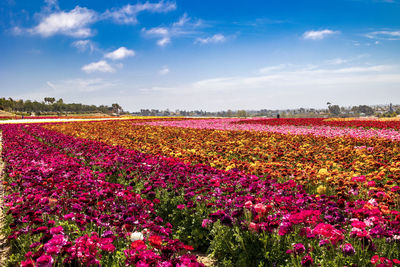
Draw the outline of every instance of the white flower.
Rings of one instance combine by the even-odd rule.
[[[132,234],[131,232],[130,238],[132,242],[133,242],[137,240],[143,240],[144,238],[143,234],[140,232],[133,232]]]

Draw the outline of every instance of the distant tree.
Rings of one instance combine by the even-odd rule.
[[[340,114],[341,110],[340,112],[340,107],[337,105],[329,105],[328,107],[329,111],[331,114],[336,116]]]
[[[55,98],[53,97],[45,97],[44,100],[45,103],[49,103],[53,104],[55,102]]]
[[[122,112],[122,108],[118,103],[115,103],[113,104],[112,105],[113,114],[114,113],[120,114],[118,113]]]
[[[237,117],[247,117],[248,115],[246,111],[244,110],[238,110],[237,113]]]
[[[360,106],[355,106],[351,109],[354,111],[358,113],[363,113],[368,116],[370,116],[374,114],[374,109],[372,107],[365,105],[358,105]]]

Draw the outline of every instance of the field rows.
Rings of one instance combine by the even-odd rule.
[[[344,135],[326,136],[287,134],[264,131],[229,130],[220,126],[255,125],[231,120],[177,120],[161,121],[124,120],[116,121],[63,123],[39,125],[3,125],[3,159],[5,163],[6,206],[8,210],[7,234],[12,246],[12,254],[9,260],[10,266],[20,263],[24,266],[49,266],[57,264],[119,266],[124,265],[149,266],[200,266],[194,253],[207,253],[216,260],[216,264],[226,266],[344,266],[391,265],[399,263],[400,253],[399,143],[392,138]],[[392,131],[373,128],[365,131]],[[356,129],[342,128],[348,131]]]

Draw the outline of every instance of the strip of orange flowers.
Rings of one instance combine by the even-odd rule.
[[[110,121],[98,123],[82,122],[46,125],[45,127],[72,136],[104,142],[108,144],[117,145],[145,153],[176,157],[191,163],[200,163],[227,170],[235,168],[245,172],[263,176],[269,176],[280,181],[294,179],[299,183],[305,185],[309,193],[337,195],[346,199],[376,198],[381,204],[391,208],[400,208],[400,200],[395,197],[400,188],[400,143],[388,140],[375,138],[367,138],[359,139],[347,137],[330,138],[307,135],[297,135],[247,131],[225,131],[205,129],[197,129],[143,125],[134,125],[133,121]]]

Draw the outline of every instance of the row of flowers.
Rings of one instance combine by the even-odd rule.
[[[186,163],[200,163],[226,170],[235,169],[260,176],[268,176],[281,181],[293,179],[300,184],[305,185],[308,193],[336,195],[348,199],[368,199],[372,197],[378,200],[381,206],[399,209],[400,205],[398,197],[400,190],[398,178],[400,174],[399,152],[400,146],[398,142],[393,142],[386,139],[360,139],[340,137],[335,138],[317,137],[310,135],[288,135],[251,131],[227,131],[170,127],[162,127],[143,125],[135,125],[130,121],[111,121],[99,123],[52,124],[44,127],[78,137],[101,141],[111,145],[116,145],[154,155],[170,156],[183,159]]]
[[[234,124],[249,124],[272,125],[282,125],[305,126],[321,126],[342,127],[365,128],[390,129],[400,130],[400,120],[391,120],[373,119],[375,120],[367,119],[340,119],[310,118],[285,118],[279,119],[257,118],[252,119],[248,119],[235,121]]]
[[[178,159],[139,153],[119,146],[110,146],[100,142],[75,138],[31,125],[25,129],[40,140],[82,161],[93,170],[99,171],[100,176],[137,189],[155,204],[154,208],[159,216],[173,225],[173,234],[186,241],[198,249],[209,249],[221,264],[234,264],[239,266],[259,264],[297,265],[310,266],[314,264],[329,265],[354,265],[364,266],[368,264],[397,264],[400,251],[400,217],[399,212],[380,205],[380,201],[372,197],[368,200],[350,199],[334,196],[308,194],[301,185],[292,180],[280,184],[274,179],[264,179],[232,169],[228,171],[218,170],[209,166],[187,164]],[[353,182],[358,183],[366,182],[363,177],[356,177]],[[86,133],[91,129],[83,128],[82,132]],[[109,136],[106,132],[102,134]]]
[[[168,126],[189,128],[204,129],[227,130],[258,131],[280,133],[284,134],[305,135],[309,135],[329,137],[330,138],[344,136],[349,136],[355,138],[373,138],[371,137],[381,138],[398,141],[400,140],[400,132],[396,130],[388,128],[389,129],[377,129],[373,128],[369,129],[360,128],[338,127],[325,126],[315,125],[299,126],[291,124],[280,124],[276,125],[243,123],[239,124],[236,122],[244,121],[240,119],[211,119],[206,120],[196,120],[174,121],[159,121],[148,123],[154,125]],[[248,120],[250,123],[252,120]]]
[[[3,136],[3,159],[6,164],[3,186],[6,188],[7,226],[4,230],[11,242],[11,254],[8,265],[15,266],[18,262],[22,266],[57,266],[61,265],[82,266],[107,266],[124,264],[138,266],[202,266],[196,260],[196,256],[186,253],[193,248],[172,237],[172,226],[156,214],[154,202],[145,198],[131,187],[108,181],[104,173],[93,170],[80,159],[68,155],[28,134],[22,125],[5,125],[1,126]]]

